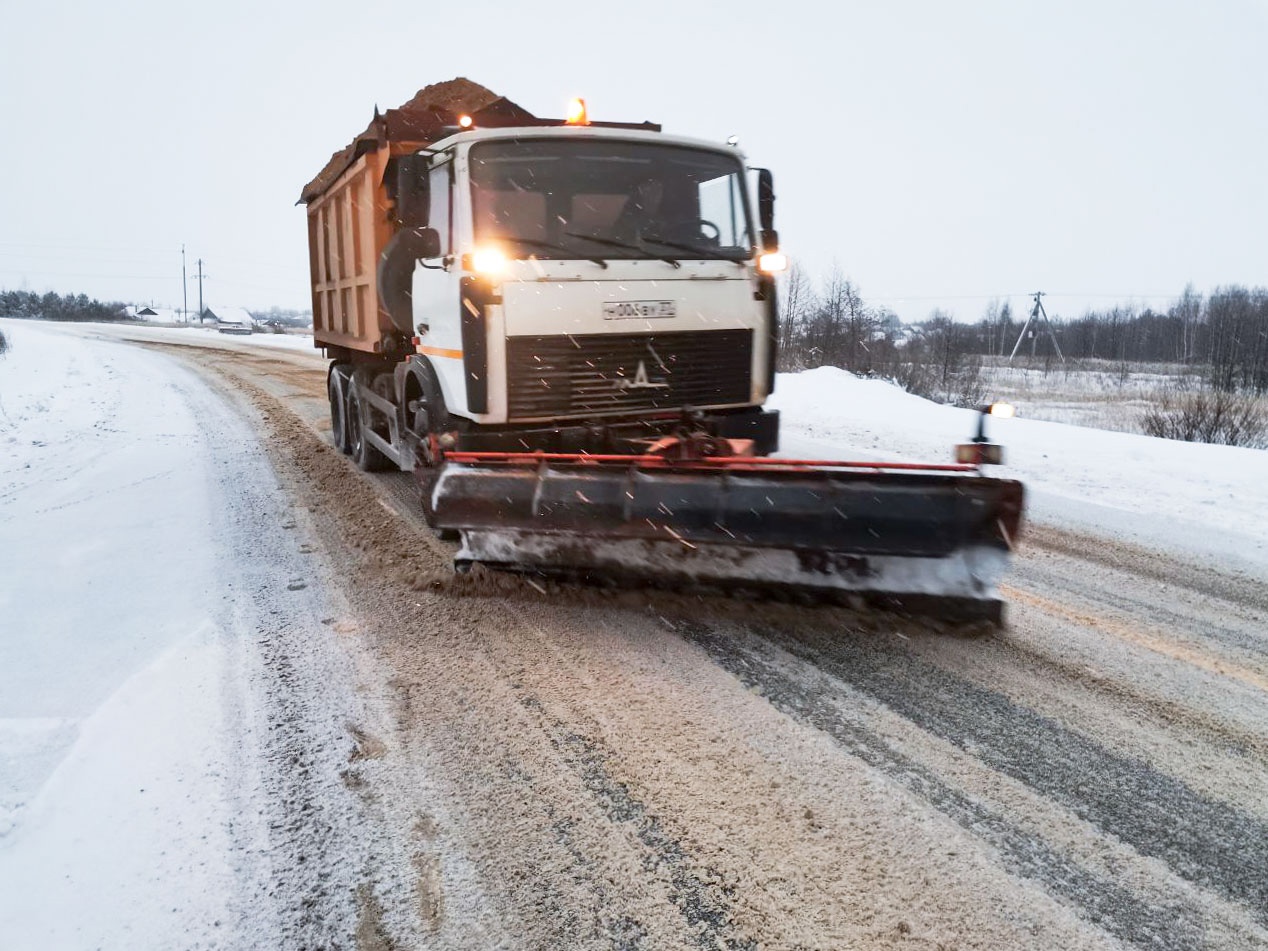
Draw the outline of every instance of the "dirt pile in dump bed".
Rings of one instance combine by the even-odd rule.
[[[334,153],[320,173],[303,188],[298,203],[306,204],[321,196],[360,155],[396,144],[407,146],[422,146],[443,136],[447,127],[455,125],[458,116],[464,114],[479,115],[502,124],[535,119],[530,113],[511,101],[464,77],[423,87],[408,101],[398,108],[381,113],[376,106],[373,118],[365,130],[344,148]]]
[[[400,106],[401,110],[415,111],[443,109],[453,112],[475,112],[489,105],[501,97],[487,88],[464,77],[458,77],[452,80],[426,86],[418,91],[410,100]]]

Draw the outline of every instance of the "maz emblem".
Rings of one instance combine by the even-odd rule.
[[[624,377],[617,378],[614,382],[614,387],[619,390],[650,389],[660,389],[669,387],[668,382],[653,382],[649,379],[644,361],[640,360],[635,375],[632,380]]]

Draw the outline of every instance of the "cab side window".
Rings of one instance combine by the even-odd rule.
[[[451,199],[450,176],[451,163],[447,162],[442,165],[431,169],[429,173],[429,201],[428,226],[435,229],[440,237],[441,256],[449,255],[451,248]]]

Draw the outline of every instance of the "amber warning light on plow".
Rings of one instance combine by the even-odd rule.
[[[1011,418],[1015,416],[1015,406],[1004,401],[977,407],[979,414],[977,432],[970,443],[958,445],[956,449],[956,459],[958,463],[980,466],[985,465],[1000,465],[1004,462],[1002,446],[989,442],[985,429],[985,421],[988,416],[994,416],[998,418]]]

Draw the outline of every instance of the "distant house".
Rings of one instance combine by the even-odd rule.
[[[145,305],[127,305],[122,313],[129,319],[166,323],[176,323],[180,321],[180,313],[175,309]]]
[[[254,324],[254,319],[248,311],[239,307],[218,306],[205,308],[202,315],[202,320],[215,322],[219,331],[223,333],[241,333],[248,334],[253,332]]]

